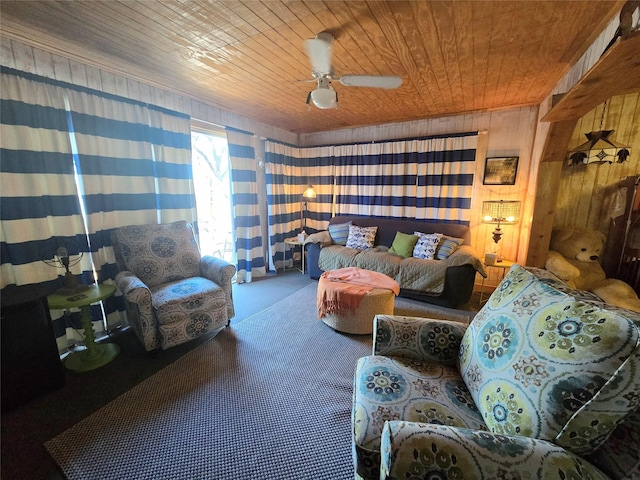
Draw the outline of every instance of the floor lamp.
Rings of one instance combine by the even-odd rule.
[[[301,233],[305,234],[306,224],[307,202],[309,198],[316,198],[316,193],[312,186],[308,185],[304,191],[302,195],[301,222]]]

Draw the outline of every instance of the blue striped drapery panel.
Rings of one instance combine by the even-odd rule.
[[[471,198],[474,178],[477,132],[423,138],[395,140],[383,142],[300,148],[292,147],[273,141],[265,142],[269,212],[270,245],[272,261],[282,258],[283,239],[296,233],[300,223],[299,217],[302,188],[308,183],[314,186],[319,197],[308,203],[307,231],[312,232],[326,229],[329,218],[337,214],[411,219],[469,224]]]
[[[266,274],[260,219],[260,211],[258,201],[257,170],[255,151],[255,136],[250,133],[227,127],[226,131],[231,169],[232,206],[234,214],[235,238],[237,261],[237,275],[235,280],[239,283],[250,282],[253,276],[259,277]]]
[[[84,283],[100,282],[110,283],[117,272],[110,236],[112,228],[137,223],[155,223],[184,219],[192,221],[195,217],[190,161],[190,117],[137,102],[2,67],[1,163],[2,199],[1,219],[2,247],[2,287],[49,283],[51,292],[60,285],[57,279],[62,270],[49,267],[42,261],[52,259],[58,246],[65,245],[72,254],[83,253],[82,261],[71,269],[79,275]],[[52,315],[59,348],[64,351],[69,343],[80,338],[75,330],[77,313],[66,317],[54,311]],[[122,323],[124,307],[119,297],[104,301],[108,327]],[[105,329],[101,306],[93,306],[94,329],[99,336]]]
[[[305,233],[311,233],[326,228],[331,215],[333,176],[333,168],[330,162],[332,147],[323,147],[303,149],[268,140],[265,144],[265,160],[269,224],[270,269],[275,270],[284,266],[290,267],[292,263],[291,251],[284,243],[284,239],[296,236],[306,222]],[[307,209],[304,223],[302,217],[304,200],[302,194],[309,184],[314,187],[317,197],[306,201]]]
[[[449,222],[468,224],[470,220],[470,207],[474,175],[477,133],[418,139],[399,140],[369,144],[340,145],[335,148],[336,179],[335,202],[335,214],[418,219],[419,220]]]
[[[76,188],[73,159],[63,92],[60,87],[16,76],[1,74],[0,79],[1,114],[0,119],[0,183],[1,189],[0,216],[0,228],[2,247],[0,286],[38,284],[51,282],[50,289],[55,290],[61,270],[46,265],[43,261],[52,259],[58,247],[67,244],[70,253],[75,254],[86,249],[86,242],[80,204]],[[92,271],[87,258],[75,271]]]
[[[96,95],[91,92],[71,90],[68,94],[72,133],[77,153],[78,184],[84,205],[86,228],[90,242],[90,249],[100,282],[108,282],[115,277],[117,270],[110,235],[113,229],[124,225],[168,223],[179,220],[195,221],[196,215],[192,175],[190,117],[140,103],[124,102],[117,98]],[[116,312],[108,312],[107,321],[109,328],[124,322]]]

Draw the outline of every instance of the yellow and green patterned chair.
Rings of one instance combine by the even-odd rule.
[[[640,396],[640,314],[608,306],[590,293],[573,291],[547,271],[514,266],[469,326],[454,322],[420,318],[378,315],[375,319],[373,355],[359,359],[354,379],[353,428],[353,449],[356,478],[381,479],[504,479],[608,479],[638,478],[638,436]]]
[[[165,349],[187,342],[204,334],[227,326],[234,315],[232,292],[232,279],[236,272],[235,267],[224,260],[210,256],[201,257],[191,224],[183,220],[168,224],[126,226],[116,229],[112,238],[120,271],[115,278],[116,287],[123,293],[129,323],[147,351]]]

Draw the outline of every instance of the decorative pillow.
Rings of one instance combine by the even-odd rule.
[[[640,314],[593,301],[560,283],[547,271],[526,267],[515,264],[465,331],[460,350],[460,372],[487,426],[495,434],[520,435],[551,441],[581,456],[597,449],[629,412],[640,407]]]
[[[397,232],[389,252],[406,258],[411,257],[414,250],[418,237],[415,235],[406,234],[401,232]]]
[[[443,235],[441,239],[440,243],[436,249],[435,258],[439,260],[444,260],[448,258],[458,247],[464,243],[464,239],[462,238],[451,237]]]
[[[427,234],[419,232],[413,232],[418,238],[417,242],[413,250],[413,257],[424,259],[434,259],[435,257],[437,247],[443,235],[439,233],[431,234]]]
[[[353,223],[350,221],[345,223],[339,224],[329,225],[328,230],[332,240],[334,244],[341,245],[346,245],[347,240],[349,233],[349,228]]]
[[[373,248],[374,242],[378,227],[377,226],[369,227],[361,227],[354,225],[349,225],[349,232],[346,244],[346,247],[362,250]]]

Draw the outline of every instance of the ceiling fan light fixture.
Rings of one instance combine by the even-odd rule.
[[[315,106],[321,109],[333,109],[337,108],[337,92],[332,88],[328,87],[326,88],[318,88],[312,91],[310,95],[312,101]]]

